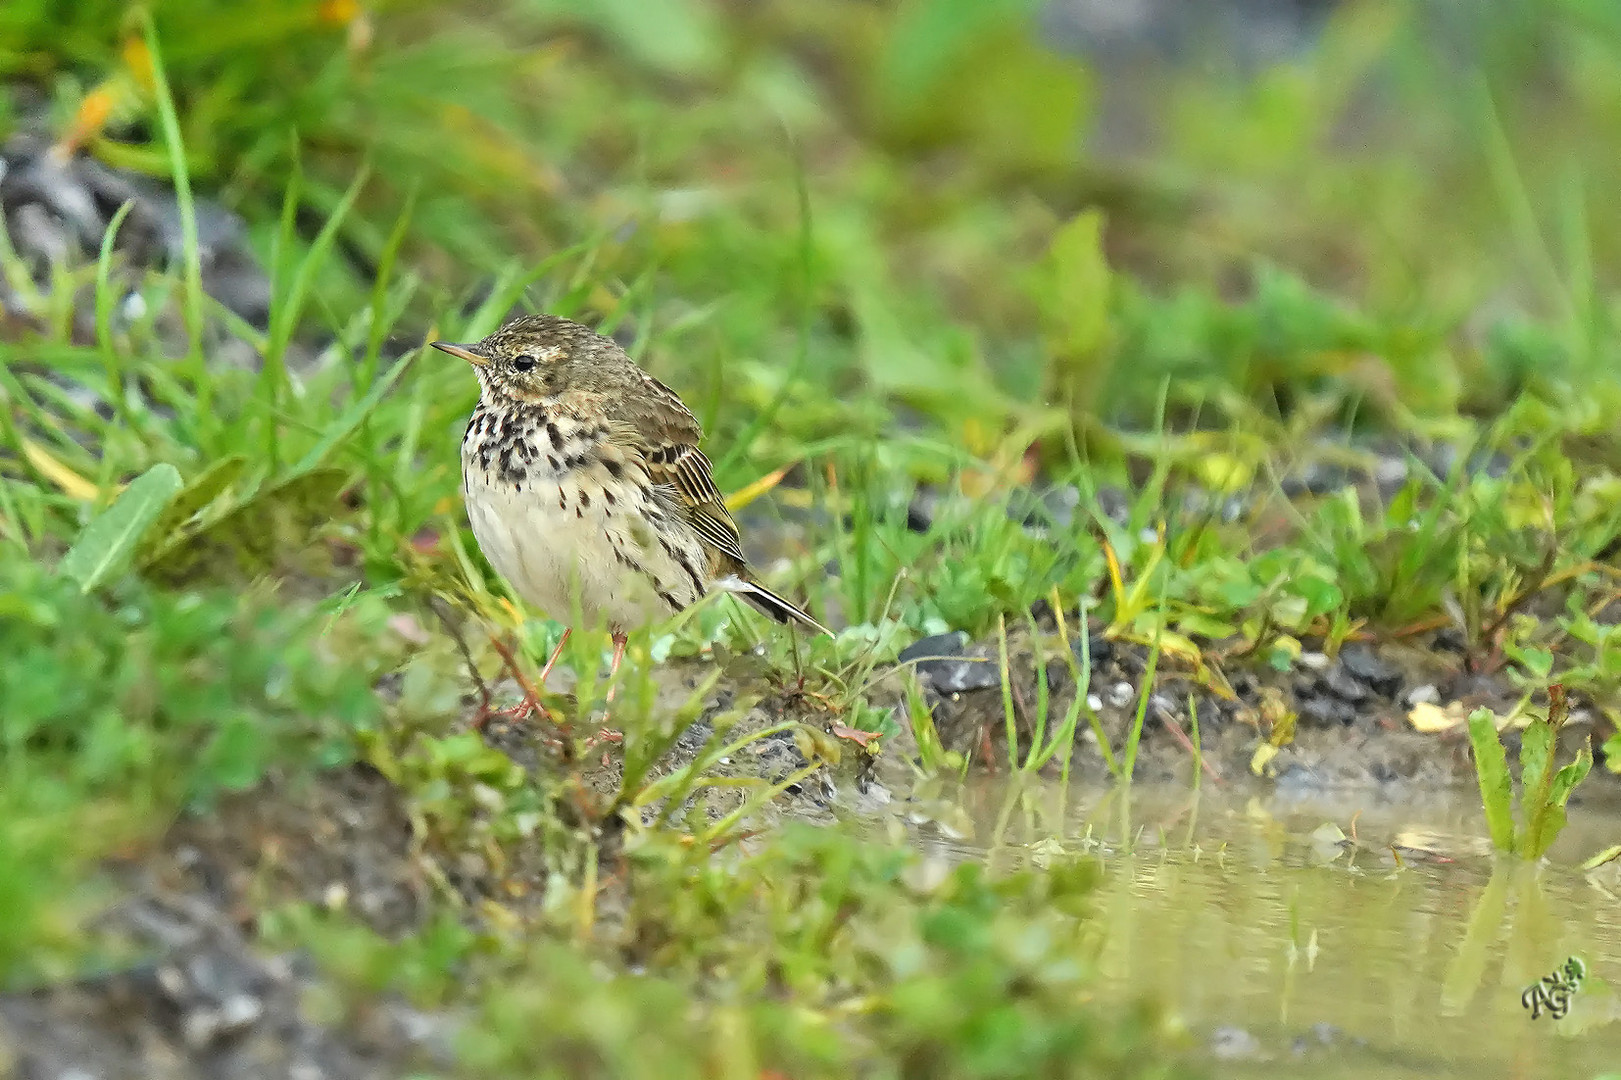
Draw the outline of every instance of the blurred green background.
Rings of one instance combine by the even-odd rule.
[[[590,238],[592,290],[579,300],[595,319],[646,313],[687,368],[727,364],[726,393],[769,400],[797,352],[817,376],[795,422],[804,438],[827,430],[821,387],[911,406],[956,428],[971,419],[1000,431],[1023,409],[1073,393],[1083,413],[1147,422],[1166,379],[1183,405],[1229,391],[1270,411],[1325,385],[1400,424],[1498,407],[1522,388],[1613,375],[1617,226],[1605,193],[1615,191],[1621,93],[1621,12],[1603,0],[1538,0],[1108,5],[1091,0],[909,0],[903,3],[568,0],[459,3],[268,0],[168,0],[152,4],[194,182],[247,220],[254,250],[267,264],[290,175],[303,174],[298,234],[307,242],[363,165],[371,167],[311,315],[335,327],[366,294],[395,222],[410,204],[403,262],[430,287],[407,310],[413,333],[494,276]],[[168,171],[142,44],[125,2],[16,0],[0,11],[0,130],[43,126],[109,164],[162,177]]]

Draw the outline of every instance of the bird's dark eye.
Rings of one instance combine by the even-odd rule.
[[[513,362],[513,366],[520,371],[528,371],[535,367],[536,363],[535,358],[524,356],[516,358]]]

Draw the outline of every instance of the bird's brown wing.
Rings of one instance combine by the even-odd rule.
[[[677,504],[706,547],[717,586],[735,593],[780,623],[798,623],[818,633],[832,634],[803,609],[755,580],[746,567],[738,529],[714,481],[711,463],[698,447],[701,427],[673,390],[644,373],[644,394],[622,396],[609,411],[610,437],[618,444],[638,450],[653,483],[673,492]]]
[[[629,444],[639,450],[652,482],[673,489],[682,512],[716,558],[717,570],[727,573],[741,573],[746,565],[738,527],[725,506],[724,498],[713,480],[711,462],[699,448],[701,426],[671,388],[644,374],[646,394],[622,397],[610,413],[611,438],[622,445]]]

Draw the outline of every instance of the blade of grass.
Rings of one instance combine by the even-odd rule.
[[[116,239],[122,225],[133,208],[134,200],[126,200],[114,214],[103,235],[97,261],[95,293],[95,314],[97,342],[106,372],[109,399],[114,415],[128,426],[133,426],[128,411],[126,377],[122,355],[112,339],[112,314],[115,303],[110,280],[112,256]]]
[[[1161,649],[1161,635],[1164,609],[1160,608],[1162,618],[1156,621],[1155,633],[1150,649],[1138,701],[1137,708],[1125,747],[1122,777],[1125,784],[1129,786],[1133,779],[1135,762]]]
[[[183,317],[188,337],[188,366],[197,401],[197,416],[206,429],[210,443],[220,423],[212,407],[212,390],[208,375],[204,343],[203,294],[196,213],[177,112],[162,57],[162,50],[150,10],[142,7],[137,14],[148,49],[155,97],[175,191],[182,233],[184,290]]]

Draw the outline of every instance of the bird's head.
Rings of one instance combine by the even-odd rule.
[[[556,398],[579,382],[578,373],[587,368],[606,340],[581,324],[552,315],[525,315],[512,320],[482,340],[471,344],[432,342],[434,348],[472,363],[486,401],[492,399],[539,405]]]

